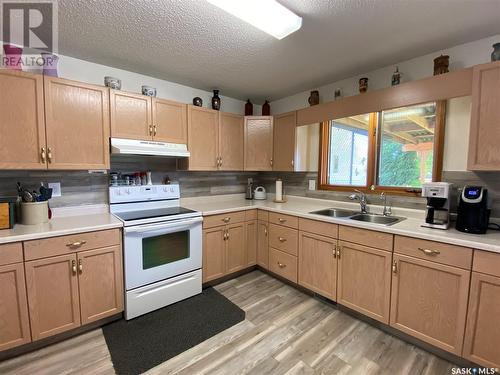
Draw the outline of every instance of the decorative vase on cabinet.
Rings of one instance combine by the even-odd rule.
[[[493,44],[493,51],[491,54],[491,60],[492,62],[496,61],[500,61],[500,42],[498,43]]]
[[[262,116],[270,116],[270,105],[268,101],[266,100],[262,107]]]
[[[250,100],[251,99],[247,99],[247,101],[245,105],[245,116],[252,116],[253,114],[253,105]]]
[[[220,110],[221,104],[221,100],[218,94],[219,94],[219,90],[213,90],[214,96],[213,94],[212,101],[212,109],[216,110]]]

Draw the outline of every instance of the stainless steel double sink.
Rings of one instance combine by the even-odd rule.
[[[366,222],[383,225],[389,226],[397,223],[405,219],[404,217],[390,216],[386,216],[378,214],[366,213],[361,213],[361,212],[343,209],[331,208],[315,211],[309,213],[314,214],[336,218]]]

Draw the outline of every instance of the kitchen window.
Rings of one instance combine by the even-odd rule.
[[[350,190],[354,189],[391,191],[402,194],[414,194],[420,192],[423,183],[431,181],[439,181],[441,177],[442,159],[444,139],[444,124],[445,102],[430,102],[371,113],[346,117],[322,123],[321,140],[320,189],[331,190]]]

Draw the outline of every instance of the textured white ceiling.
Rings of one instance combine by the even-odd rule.
[[[220,88],[223,94],[243,99],[248,97],[258,101],[266,98],[273,100],[330,82],[455,45],[500,33],[500,0],[279,0],[282,4],[304,18],[302,29],[280,41],[229,15],[203,0],[59,0],[59,50],[61,54],[128,70],[203,89]]]

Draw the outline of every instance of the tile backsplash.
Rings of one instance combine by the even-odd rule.
[[[183,197],[203,196],[244,193],[246,190],[247,180],[250,176],[254,181],[254,186],[263,185],[269,193],[274,193],[275,179],[282,178],[286,195],[301,196],[342,201],[348,201],[348,193],[331,191],[308,190],[309,180],[317,180],[317,172],[204,172],[176,171],[175,160],[162,158],[121,156],[112,158],[111,168],[112,172],[130,173],[148,170],[152,171],[153,183],[162,183],[167,175],[171,182],[178,182],[181,187],[181,193]],[[40,182],[61,182],[62,196],[53,198],[50,202],[52,207],[57,207],[87,204],[104,204],[108,202],[108,174],[92,174],[85,171],[0,171],[0,196],[7,195],[16,195],[16,181],[20,182],[31,189],[38,189]],[[456,210],[456,204],[458,197],[458,189],[467,184],[486,186],[493,199],[493,206],[492,217],[500,217],[500,172],[444,171],[442,180],[454,183],[452,202],[452,208]],[[425,199],[418,197],[403,197],[391,196],[390,203],[394,206],[422,209],[425,207]],[[369,204],[382,204],[377,195],[368,196]]]

